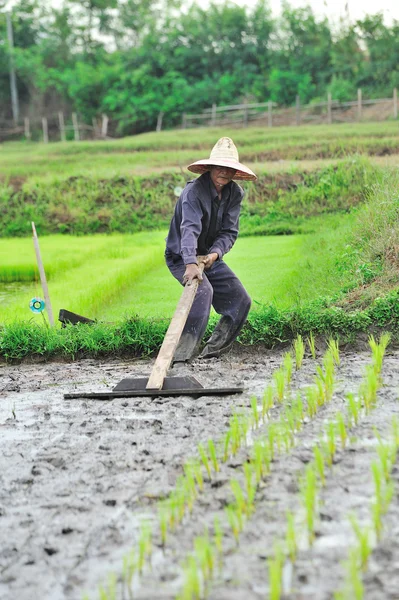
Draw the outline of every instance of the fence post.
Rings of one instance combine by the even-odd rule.
[[[48,135],[48,122],[46,117],[43,117],[42,120],[43,139],[44,144],[49,142]]]
[[[300,107],[300,99],[299,95],[296,95],[296,125],[299,126],[301,122]]]
[[[360,121],[362,117],[362,91],[359,87],[358,91],[357,95],[358,95],[357,114],[358,121]]]
[[[398,116],[397,93],[397,88],[394,88],[393,93],[393,115],[396,120]]]
[[[25,117],[24,120],[24,128],[25,138],[29,140],[31,139],[30,125],[30,121],[29,118]]]
[[[182,129],[185,129],[186,127],[186,113],[183,113],[182,118],[182,126],[181,124]]]
[[[268,127],[272,127],[273,126],[272,113],[272,109],[273,103],[270,99],[268,102]]]
[[[77,115],[74,111],[72,114],[72,119],[74,131],[74,137],[75,141],[79,141],[80,139],[80,137],[79,128]]]
[[[61,141],[64,142],[66,141],[65,127],[64,118],[63,112],[59,111],[58,114],[59,125]]]
[[[101,132],[101,136],[105,138],[107,136],[109,119],[107,115],[106,114],[102,114],[102,121]]]
[[[328,92],[327,111],[327,120],[328,124],[332,124],[332,99],[331,92]]]
[[[163,116],[164,114],[161,110],[158,115],[157,120],[156,131],[159,132],[162,130],[162,126]]]
[[[245,104],[243,116],[243,121],[244,127],[247,127],[248,125],[248,110],[247,101]]]
[[[211,126],[215,126],[216,124],[216,103],[214,103],[212,104],[211,119]]]

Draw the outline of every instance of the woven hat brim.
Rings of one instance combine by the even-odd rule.
[[[222,166],[231,168],[237,171],[233,179],[236,180],[241,180],[254,181],[258,178],[253,171],[244,165],[236,161],[227,159],[215,159],[211,161],[210,159],[203,159],[205,160],[200,160],[193,163],[188,166],[187,169],[194,173],[202,174],[210,170],[211,166]]]

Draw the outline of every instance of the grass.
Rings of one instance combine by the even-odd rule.
[[[281,127],[271,129],[254,126],[245,129],[223,128],[208,128],[192,130],[169,131],[143,134],[111,141],[54,143],[49,144],[9,143],[0,145],[0,157],[3,177],[20,178],[44,177],[48,176],[62,178],[80,175],[99,175],[110,177],[135,173],[148,173],[158,169],[171,169],[177,171],[193,161],[208,156],[211,148],[218,138],[225,135],[232,137],[238,147],[241,159],[248,162],[255,170],[268,160],[295,160],[307,158],[342,157],[357,152],[376,154],[388,153],[398,149],[397,135],[398,129],[397,124],[387,123],[349,124],[326,126]]]

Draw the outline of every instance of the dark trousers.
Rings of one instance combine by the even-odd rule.
[[[245,322],[251,305],[251,300],[243,286],[237,277],[227,265],[221,260],[217,260],[209,270],[204,271],[203,280],[198,287],[196,295],[174,357],[174,362],[190,360],[197,352],[208,323],[210,311],[212,305],[221,318],[201,354],[202,358],[218,356],[229,348],[237,337]],[[166,256],[166,263],[173,276],[181,283],[185,270],[185,266],[181,258],[175,262],[170,258]]]

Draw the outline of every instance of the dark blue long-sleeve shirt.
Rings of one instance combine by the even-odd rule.
[[[218,194],[208,171],[195,180],[187,183],[176,204],[169,231],[166,241],[166,255],[182,256],[184,264],[197,263],[197,255],[206,254],[216,252],[220,258],[230,250],[237,239],[239,226],[239,217],[244,191],[238,184],[232,181],[222,189],[222,198],[216,212],[216,220],[215,227],[211,227],[212,206],[214,202],[219,202]]]

